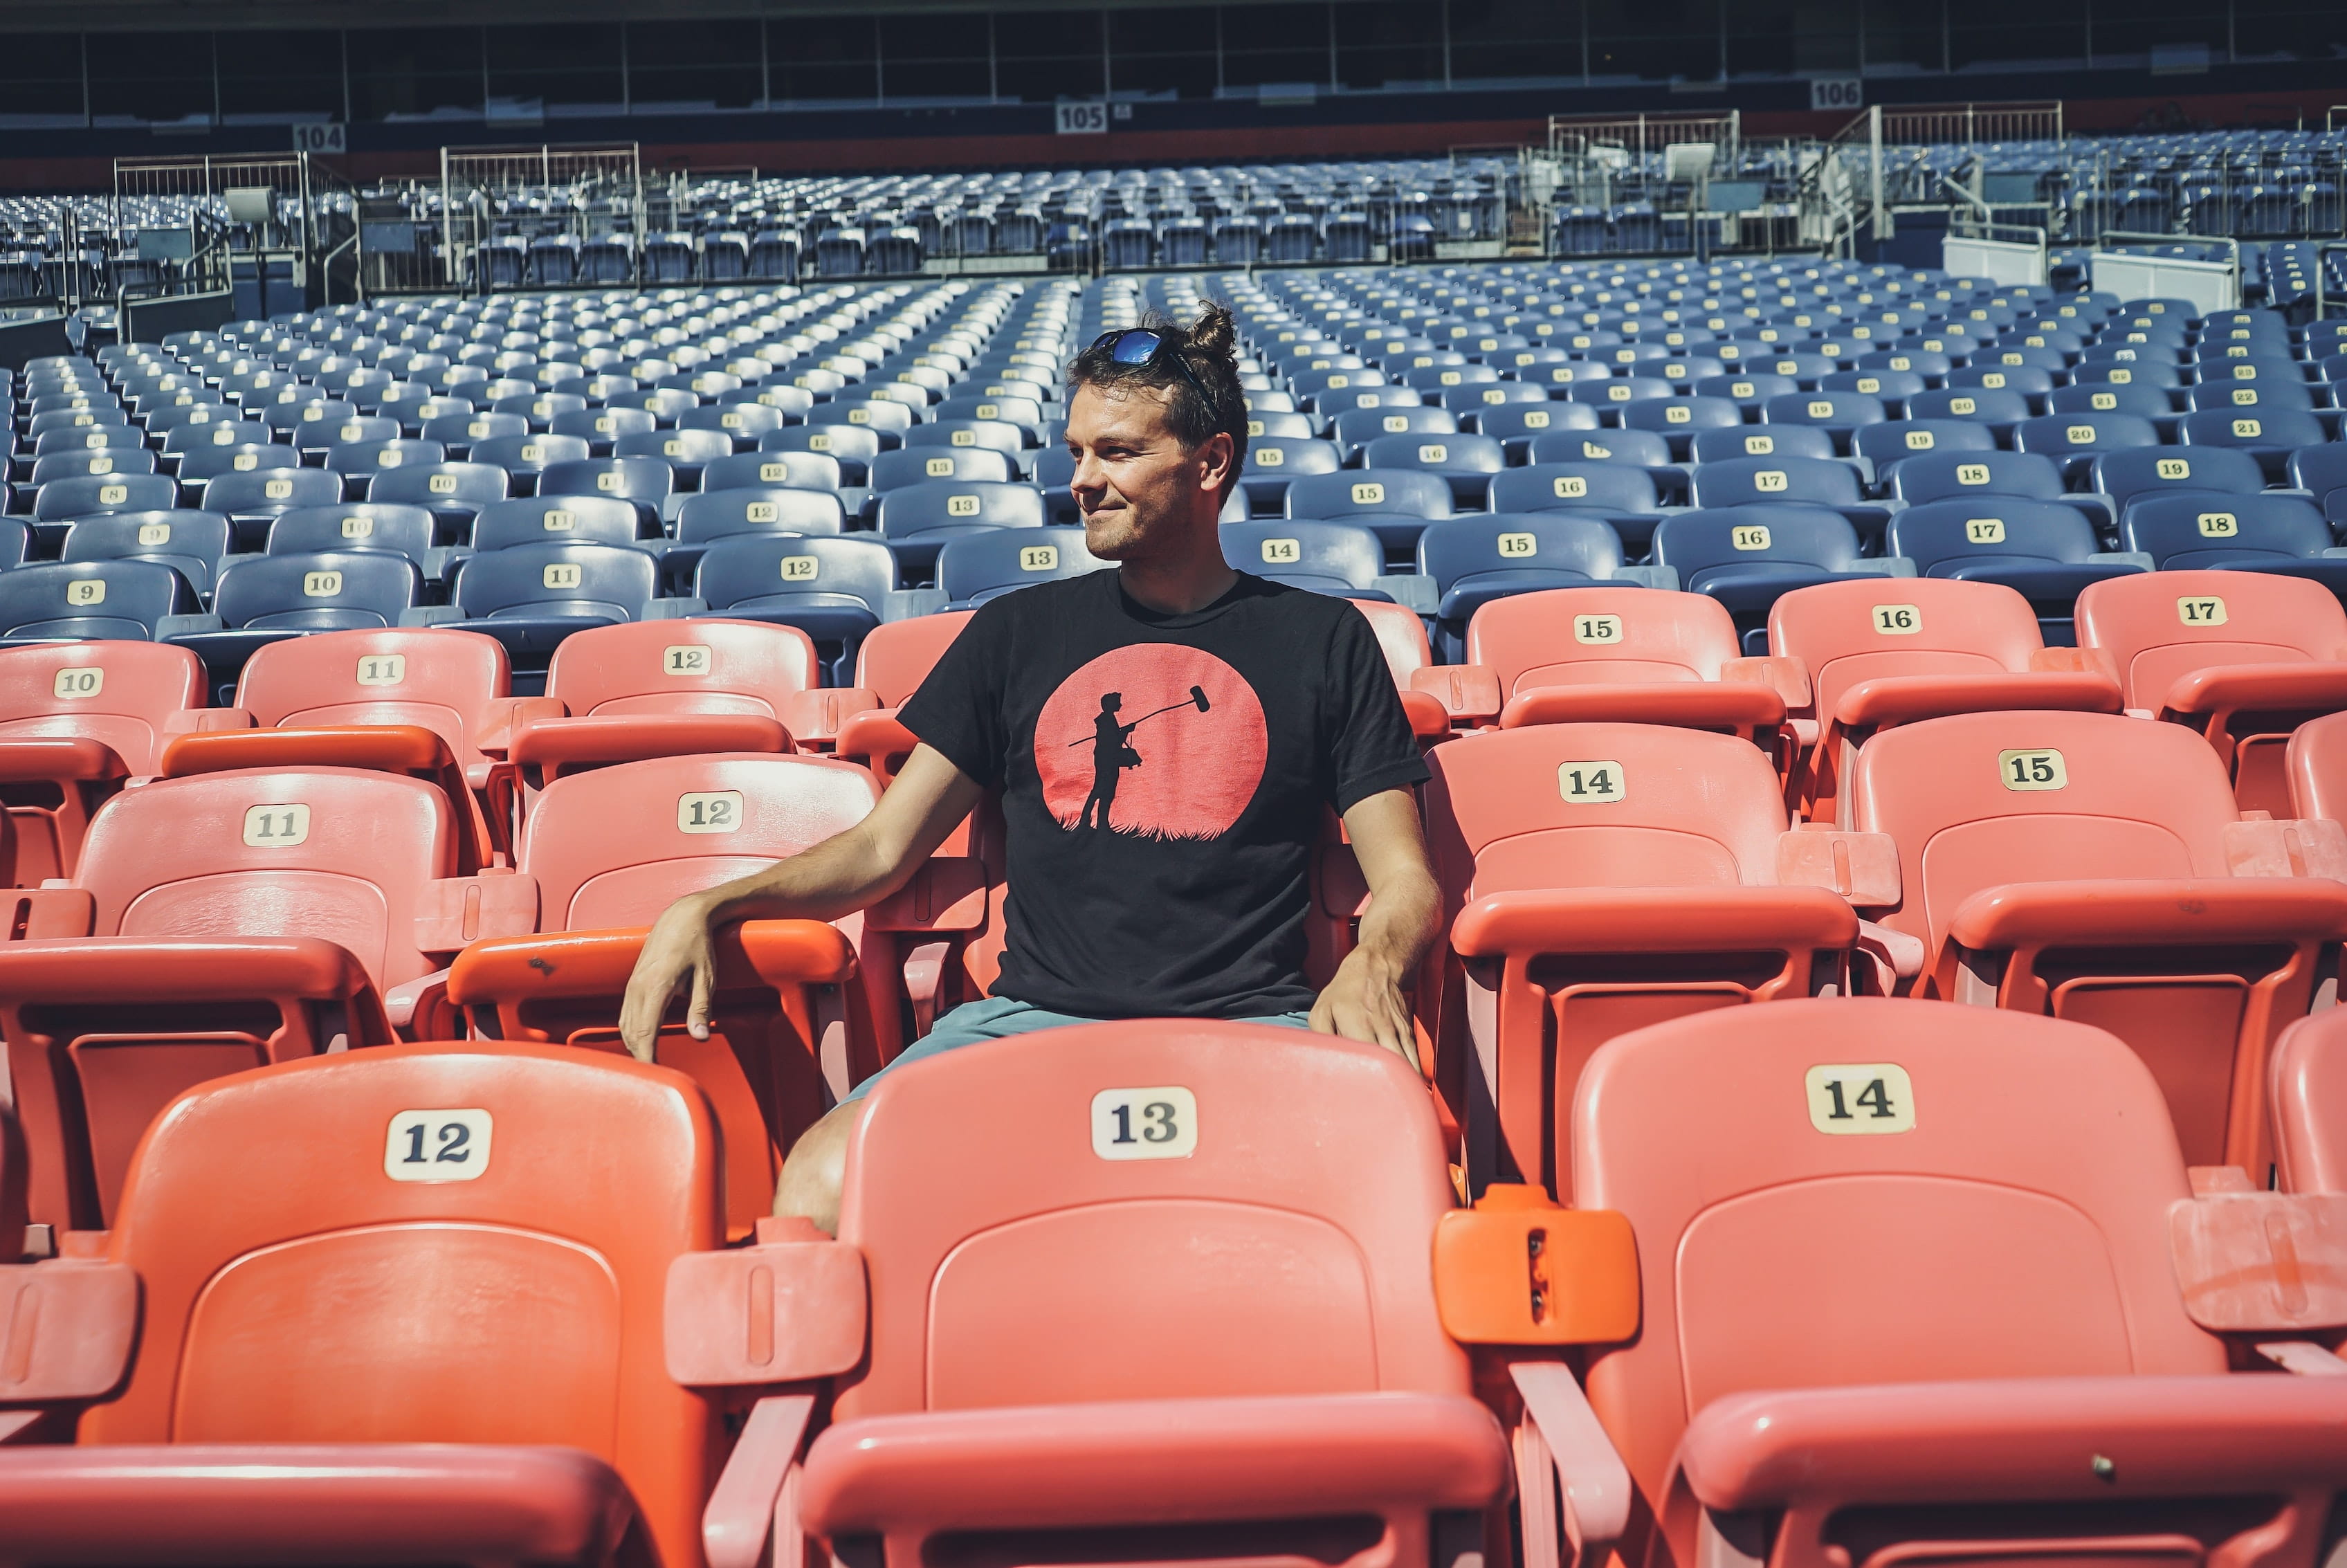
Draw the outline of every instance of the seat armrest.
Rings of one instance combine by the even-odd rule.
[[[456,622],[465,619],[464,613],[454,605],[438,606],[415,606],[401,611],[398,624],[404,628],[419,628]]]
[[[938,588],[892,590],[887,594],[881,608],[881,620],[887,622],[913,619],[944,610],[950,601],[950,596]]]
[[[1661,565],[1621,566],[1614,569],[1607,580],[1614,582],[1630,583],[1658,589],[1676,590],[1680,587],[1679,574],[1674,567]]]
[[[770,1395],[757,1400],[711,1493],[702,1517],[702,1549],[708,1568],[757,1568],[762,1562],[796,1565],[803,1557],[794,1498],[789,1498],[816,1398],[812,1392]]]
[[[1371,588],[1386,594],[1393,602],[1402,605],[1420,616],[1431,616],[1437,613],[1440,600],[1433,578],[1420,574],[1390,574],[1373,577]]]
[[[0,1266],[0,1322],[13,1325],[9,1379],[0,1386],[0,1409],[96,1400],[112,1392],[128,1372],[138,1321],[139,1283],[136,1271],[125,1264],[79,1259],[53,1260]]]
[[[518,766],[594,765],[666,757],[731,753],[789,753],[794,748],[787,729],[774,718],[744,713],[630,714],[527,719],[511,730],[507,758]]]
[[[2029,658],[2030,672],[2095,673],[2117,685],[2116,666],[2110,655],[2101,650],[2080,647],[2055,647],[2033,650]]]
[[[2018,710],[2118,713],[2123,701],[2119,686],[2099,672],[2045,672],[1891,676],[1861,681],[1844,690],[1832,717],[1846,730],[1876,729],[1954,714]]]
[[[404,1040],[442,1039],[441,1027],[453,1031],[461,1029],[460,1020],[450,1016],[446,995],[447,970],[444,968],[384,991],[383,998],[385,1014]],[[423,1021],[424,1030],[417,1030],[419,1018]]]
[[[2197,670],[2177,680],[2162,702],[2162,717],[2207,715],[2225,711],[2333,711],[2347,707],[2347,661],[2211,666]]]
[[[2005,885],[1976,892],[1958,906],[1948,929],[1952,939],[1973,951],[2048,947],[2206,945],[2229,942],[2330,941],[2347,937],[2347,885],[2325,878],[2240,877],[2045,882]]]
[[[1569,1368],[1556,1360],[1515,1360],[1508,1368],[1523,1403],[1527,1420],[1536,1429],[1556,1469],[1568,1515],[1565,1527],[1582,1564],[1604,1561],[1604,1548],[1620,1540],[1628,1525],[1633,1490],[1627,1470]]]
[[[184,710],[166,716],[162,727],[163,735],[174,737],[183,734],[219,733],[253,728],[257,722],[250,710],[232,708],[202,708]]]
[[[1709,887],[1516,891],[1490,895],[1467,906],[1452,923],[1451,944],[1461,958],[1528,958],[1548,953],[1608,953],[1848,949],[1857,939],[1859,920],[1847,899],[1822,887],[1718,886]],[[2347,887],[2342,887],[2342,906],[2347,906]]]
[[[1414,738],[1422,743],[1444,740],[1453,733],[1450,715],[1439,699],[1428,692],[1411,689],[1401,691],[1399,694]]]
[[[414,924],[415,943],[419,952],[456,952],[477,939],[526,936],[537,930],[540,892],[535,876],[510,871],[493,871],[473,876],[433,880],[419,889]]]
[[[2148,552],[2137,551],[2091,552],[2086,559],[2090,564],[2098,565],[2126,567],[2147,572],[2156,569],[2156,560]]]
[[[708,610],[706,602],[701,599],[686,597],[655,599],[647,602],[643,617],[646,621],[681,620],[707,615]]]
[[[559,699],[542,696],[493,698],[474,716],[470,737],[476,750],[489,755],[501,757],[509,750],[514,733],[527,724],[537,720],[567,716],[568,709]]]
[[[1481,665],[1426,666],[1410,671],[1409,690],[1434,695],[1455,723],[1487,723],[1500,714],[1504,702],[1497,672]]]
[[[130,769],[122,757],[103,742],[86,737],[64,735],[8,736],[0,744],[0,783],[73,783],[119,781],[128,776]]]
[[[95,901],[93,893],[61,883],[57,886],[0,891],[0,907],[13,911],[12,925],[21,927],[21,933],[0,933],[0,955],[13,950],[17,943],[90,937],[95,923]]]
[[[1882,908],[1897,906],[1901,898],[1901,876],[1897,845],[1888,835],[1846,831],[1824,826],[1807,826],[1779,836],[1775,867],[1776,880],[1780,886],[1814,886],[1830,889],[1858,907]]]
[[[771,1217],[758,1222],[755,1245],[720,1251],[687,1253],[673,1259],[666,1276],[663,1328],[666,1365],[670,1377],[682,1387],[706,1389],[798,1383],[847,1373],[865,1355],[868,1310],[868,1286],[865,1261],[858,1247],[834,1240],[803,1219]]]
[[[2347,880],[2347,826],[2328,818],[2288,820],[2248,819],[2224,825],[2224,845],[2231,875],[2240,877],[2316,876]]]
[[[876,693],[866,688],[821,688],[787,692],[780,700],[779,715],[798,747],[826,749],[848,716],[882,707]]]
[[[221,631],[225,626],[219,616],[208,613],[183,615],[167,615],[158,618],[153,637],[159,641],[168,641],[179,637]]]
[[[2220,1375],[1992,1379],[1737,1394],[1714,1400],[1692,1419],[1680,1444],[1677,1465],[1695,1499],[1714,1512],[1986,1502],[2024,1498],[2044,1501],[2108,1499],[2114,1480],[2133,1497],[2197,1497],[2247,1491],[2269,1493],[2311,1484],[2330,1491],[2347,1460],[2347,1432],[2338,1388],[2326,1379]],[[2122,1456],[2116,1472],[2083,1462],[2083,1455],[2115,1452]]]
[[[1860,920],[1857,948],[1860,955],[1875,965],[1881,995],[1899,994],[1903,987],[1920,978],[1927,957],[1927,946],[1922,939],[1871,921]]]
[[[1634,683],[1594,682],[1531,688],[1509,699],[1498,717],[1501,729],[1565,723],[1627,723],[1726,729],[1747,734],[1782,724],[1787,717],[1787,702],[1775,687],[1758,681],[1738,681]]]
[[[1722,682],[1748,682],[1766,685],[1778,692],[1788,711],[1809,708],[1813,701],[1812,686],[1805,663],[1795,655],[1737,657],[1722,661],[1719,679]]]
[[[628,928],[485,939],[467,945],[450,968],[449,996],[457,1006],[471,1007],[538,999],[617,996],[623,993],[649,928]],[[728,983],[728,972],[749,972],[771,986],[843,983],[856,973],[856,952],[836,927],[813,920],[749,920],[722,934],[717,946],[721,984]]]
[[[989,886],[983,861],[974,856],[934,856],[923,863],[905,886],[869,907],[864,913],[866,930],[927,934],[975,931],[983,928],[988,916]]]
[[[1912,578],[1919,575],[1912,559],[1902,557],[1882,557],[1857,560],[1849,563],[1841,569],[1845,574],[1870,575],[1901,578]]]

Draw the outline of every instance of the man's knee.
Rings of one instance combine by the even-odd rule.
[[[860,1099],[835,1107],[801,1135],[786,1156],[774,1197],[774,1214],[806,1218],[826,1233],[836,1235],[847,1146],[864,1107]]]

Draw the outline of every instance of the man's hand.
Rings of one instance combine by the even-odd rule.
[[[651,1062],[659,1029],[668,1003],[676,993],[689,988],[687,1030],[696,1040],[708,1039],[714,973],[713,932],[708,905],[700,897],[688,896],[671,905],[651,927],[629,980],[620,1019],[620,1035],[630,1053],[640,1061]]]
[[[1415,797],[1408,788],[1394,788],[1363,799],[1344,815],[1344,825],[1370,892],[1369,907],[1359,922],[1358,941],[1316,1001],[1309,1021],[1315,1030],[1384,1046],[1420,1071],[1413,1027],[1400,985],[1417,969],[1435,935],[1440,897],[1424,845]]]
[[[1374,961],[1366,948],[1357,948],[1341,962],[1329,985],[1320,993],[1310,1013],[1310,1025],[1313,1030],[1382,1046],[1396,1052],[1415,1069],[1419,1067],[1412,1023],[1396,973]]]

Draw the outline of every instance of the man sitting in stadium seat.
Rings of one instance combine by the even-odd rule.
[[[1176,1016],[1255,1020],[1376,1042],[1416,1059],[1402,986],[1433,936],[1439,902],[1410,786],[1428,775],[1368,622],[1348,602],[1236,573],[1224,560],[1216,519],[1244,462],[1245,410],[1228,311],[1213,307],[1187,332],[1168,324],[1105,334],[1070,364],[1068,438],[1089,548],[1120,569],[1022,589],[983,605],[899,714],[921,743],[871,814],[855,827],[762,872],[677,901],[652,927],[629,986],[620,1027],[630,1051],[648,1060],[667,1002],[689,990],[688,1028],[706,1036],[715,928],[750,917],[835,918],[899,888],[989,788],[1002,792],[1009,887],[1006,950],[993,996],[954,1009],[883,1071],[986,1039],[1104,1019]],[[1327,806],[1340,812],[1372,896],[1356,946],[1316,999],[1302,973],[1310,852]],[[797,1142],[783,1172],[775,1209],[834,1227],[847,1140],[869,1080]]]

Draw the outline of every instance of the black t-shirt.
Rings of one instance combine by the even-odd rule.
[[[994,994],[1085,1017],[1258,1016],[1308,1008],[1316,995],[1303,975],[1309,856],[1326,806],[1343,812],[1364,798],[1429,776],[1372,629],[1350,602],[1245,576],[1216,602],[1189,614],[1163,615],[1130,600],[1113,569],[1012,591],[981,606],[900,713],[905,725],[972,779],[1000,791],[1008,836],[1008,946]]]

